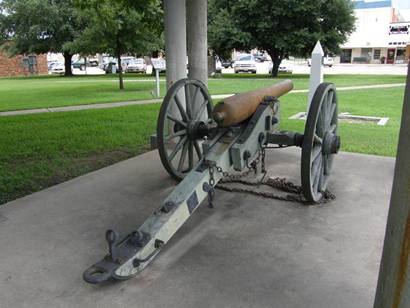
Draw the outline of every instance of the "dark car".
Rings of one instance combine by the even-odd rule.
[[[221,64],[224,68],[228,68],[233,66],[233,61],[229,59],[230,60],[221,59]]]
[[[266,56],[260,55],[254,55],[255,61],[258,62],[262,63],[263,62],[267,61],[267,60]]]

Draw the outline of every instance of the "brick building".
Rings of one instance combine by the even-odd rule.
[[[21,55],[10,58],[4,51],[0,51],[0,76],[12,76],[46,74],[48,73],[47,60],[47,54],[33,55]]]

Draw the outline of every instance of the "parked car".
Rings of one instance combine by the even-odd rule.
[[[50,72],[52,74],[64,74],[65,72],[65,67],[64,63],[58,63],[56,64],[55,64],[51,67]]]
[[[293,66],[290,62],[286,60],[282,60],[280,65],[278,69],[278,72],[293,73]],[[272,72],[273,67],[273,63],[270,61],[268,63],[269,74],[273,73]]]
[[[323,60],[323,65],[325,66],[332,67],[334,63],[334,59],[331,57],[324,57]]]
[[[104,71],[108,74],[114,73],[113,72],[113,68],[116,67],[115,71],[117,72],[118,70],[118,66],[116,61],[111,61],[109,62],[104,64]]]
[[[217,73],[221,73],[222,71],[223,66],[221,61],[218,59],[216,59],[216,61],[215,66],[216,64],[215,72]]]
[[[263,62],[267,61],[267,60],[266,56],[262,55],[254,55],[255,61],[258,62],[262,63]]]
[[[234,62],[234,71],[235,73],[244,72],[250,72],[254,74],[256,74],[256,62],[253,56],[251,55],[244,55],[240,57],[239,58],[239,59]]]
[[[123,72],[125,72],[127,67],[129,63],[136,60],[136,58],[132,56],[125,56],[121,57],[121,64]],[[117,62],[116,60],[115,62]]]
[[[52,71],[51,70],[53,67],[54,66],[58,64],[60,64],[56,61],[48,61],[48,71]]]
[[[222,67],[226,69],[230,67],[233,67],[233,63],[235,63],[233,61],[229,59],[230,60],[221,59],[221,63]]]
[[[72,63],[72,68],[75,69],[79,69],[83,71],[86,70],[86,63],[85,65],[84,61],[77,61]]]
[[[278,70],[279,72],[292,73],[293,71],[293,66],[290,62],[286,60],[282,60]]]
[[[322,62],[324,66],[332,67],[334,63],[334,59],[331,57],[323,57],[323,58]],[[311,58],[307,59],[307,63],[310,68],[311,64],[311,59],[309,59]]]
[[[147,69],[144,59],[140,58],[136,59],[132,59],[127,63],[125,71],[128,72],[146,73],[146,69]]]

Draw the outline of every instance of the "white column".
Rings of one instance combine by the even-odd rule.
[[[377,308],[406,308],[410,307],[410,66],[409,64],[406,90],[404,100],[399,140],[391,198],[387,224],[382,258],[380,268],[379,277],[374,307]]]
[[[187,0],[187,37],[189,69],[188,76],[191,79],[197,79],[202,81],[207,86],[208,73],[207,52],[207,0]]]
[[[311,64],[310,75],[309,92],[308,97],[307,112],[309,111],[310,105],[314,94],[319,84],[323,82],[323,68],[322,61],[324,54],[320,41],[318,41],[311,55]]]
[[[185,0],[164,0],[164,8],[165,14],[164,18],[165,24],[165,42],[166,64],[166,72],[167,88],[180,79],[187,77],[186,68],[186,59],[187,55],[186,50],[186,5]]]

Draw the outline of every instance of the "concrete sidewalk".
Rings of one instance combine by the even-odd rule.
[[[59,112],[76,111],[94,109],[106,109],[127,106],[149,104],[162,102],[163,98],[159,99],[152,99],[144,100],[130,101],[107,103],[93,104],[81,105],[58,107],[43,108],[20,110],[10,111],[6,111],[0,112],[0,116],[14,116],[32,114],[55,112]],[[338,91],[344,91],[357,90],[379,88],[386,88],[403,87],[406,85],[403,83],[396,83],[394,84],[385,84],[361,86],[341,87],[337,88]],[[212,99],[216,100],[225,98],[236,94],[218,94],[216,95],[212,95]],[[306,93],[309,91],[306,89],[299,90],[293,90],[289,93]]]
[[[334,202],[317,206],[309,206],[261,198],[255,196],[217,191],[214,210],[202,205],[163,250],[149,267],[133,279],[104,286],[92,286],[82,281],[82,271],[106,254],[105,229],[113,228],[124,234],[141,224],[171,190],[175,183],[163,169],[156,152],[149,152],[4,205],[0,207],[0,307],[176,307],[181,308],[238,307],[301,307],[305,308],[372,307],[384,234],[394,163],[392,158],[343,153],[335,160],[335,169],[328,188],[338,196]],[[267,160],[269,175],[285,177],[299,184],[300,151],[296,148],[268,152]]]

